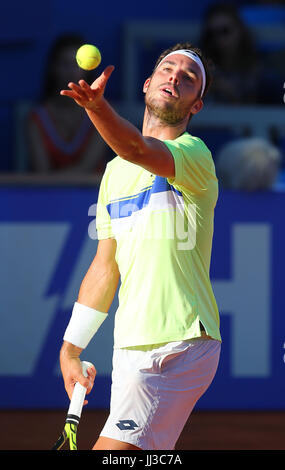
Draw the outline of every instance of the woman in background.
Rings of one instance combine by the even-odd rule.
[[[75,57],[77,49],[86,41],[78,35],[70,34],[57,38],[52,47],[47,62],[47,68],[44,77],[44,86],[42,99],[29,113],[27,123],[27,139],[29,158],[29,166],[31,170],[40,173],[49,173],[74,174],[84,173],[102,175],[106,164],[110,157],[110,151],[88,118],[84,110],[70,100],[62,98],[59,93],[68,79],[77,82],[81,79],[89,80],[88,73],[78,67]]]
[[[202,28],[201,41],[201,48],[213,63],[213,73],[214,77],[213,82],[209,96],[210,101],[221,104],[250,104],[258,102],[259,96],[259,84],[261,71],[261,67],[257,52],[253,41],[250,32],[242,20],[239,11],[234,5],[221,3],[222,4],[215,4],[207,10]]]

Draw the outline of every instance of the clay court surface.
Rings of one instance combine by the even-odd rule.
[[[186,425],[175,450],[285,450],[285,412],[246,412],[242,411],[228,412],[209,412],[195,411]],[[65,420],[66,410],[58,411],[45,410],[41,411],[32,411],[6,410],[0,411],[1,429],[0,450],[49,450],[61,431]],[[98,436],[108,414],[105,410],[87,410],[83,412],[78,431],[78,449],[83,450],[90,450]]]

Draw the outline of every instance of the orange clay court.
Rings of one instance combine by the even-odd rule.
[[[284,428],[285,412],[273,411],[254,412],[238,411],[231,412],[227,411],[195,411],[192,415],[185,427],[177,443],[176,450],[285,450]],[[21,411],[17,410],[0,411],[1,430],[0,450],[50,450],[60,431],[66,415],[66,410],[46,410],[42,411],[30,410]],[[90,450],[94,443],[108,415],[108,410],[86,410],[82,414],[77,437],[79,450]]]

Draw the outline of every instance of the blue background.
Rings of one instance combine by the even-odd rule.
[[[0,226],[1,265],[0,269],[1,297],[0,368],[0,408],[60,408],[67,405],[67,400],[58,366],[58,355],[64,331],[81,281],[96,251],[97,242],[91,229],[94,222],[94,205],[97,200],[98,188],[0,188],[1,201]],[[284,409],[284,310],[284,247],[285,225],[283,215],[285,195],[272,192],[250,195],[227,192],[221,192],[216,210],[211,277],[221,312],[221,328],[223,343],[220,365],[215,380],[208,391],[198,404],[199,409]],[[110,311],[110,318],[104,323],[92,342],[84,352],[82,357],[95,363],[98,370],[94,390],[90,399],[90,407],[109,407],[111,361],[113,340],[112,325],[117,299]],[[241,298],[245,299],[245,310],[250,302],[248,319],[242,320],[241,332],[236,331],[239,320],[238,315],[244,314],[238,308]],[[243,277],[237,284],[236,296],[228,296],[225,286],[236,282],[238,263]],[[231,301],[230,311],[223,311],[227,296]],[[249,274],[247,286],[242,286],[242,281]],[[262,315],[258,308],[267,305]]]

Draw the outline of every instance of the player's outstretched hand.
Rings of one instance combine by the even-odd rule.
[[[71,90],[61,90],[60,94],[72,98],[79,105],[87,109],[95,110],[101,98],[103,97],[106,85],[114,69],[114,66],[108,66],[96,80],[95,80],[90,87],[84,80],[79,80],[78,85],[72,82],[69,83],[68,86]]]

